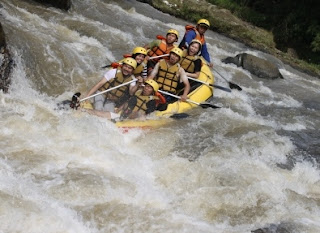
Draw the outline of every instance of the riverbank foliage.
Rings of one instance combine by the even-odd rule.
[[[317,64],[320,64],[320,24],[319,19],[320,5],[320,1],[316,0],[302,1],[298,0],[282,1],[249,0],[240,0],[236,1],[232,0],[207,0],[211,3],[227,9],[229,10],[238,17],[259,27],[261,27],[272,32],[274,36],[276,47],[282,51],[287,51],[289,47],[296,50],[299,57],[304,60]]]
[[[298,69],[316,76],[320,76],[320,40],[319,11],[320,2],[316,0],[309,0],[300,2],[296,0],[273,1],[253,0],[147,0],[141,0],[162,11],[194,23],[201,18],[206,18],[210,21],[212,25],[210,29],[241,42],[251,47],[273,55],[277,57],[286,63]]]

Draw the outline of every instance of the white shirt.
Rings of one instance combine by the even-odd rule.
[[[117,70],[118,69],[111,69],[104,74],[104,78],[108,81],[109,81],[114,78],[115,78]],[[130,82],[130,86],[135,86],[136,84],[136,82],[132,82],[131,84]],[[134,80],[138,80],[133,76],[135,75],[131,75],[133,81]],[[120,70],[119,72],[121,72]]]

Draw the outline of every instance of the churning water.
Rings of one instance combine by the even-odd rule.
[[[216,70],[227,79],[241,86],[243,91],[232,90],[232,94],[215,89],[213,102],[225,106],[219,110],[198,108],[191,113],[189,118],[178,120],[160,129],[151,131],[131,130],[125,135],[111,122],[81,113],[56,109],[57,103],[72,96],[75,91],[87,92],[103,75],[102,66],[117,60],[137,46],[144,45],[171,28],[175,28],[183,35],[185,22],[157,11],[147,5],[134,1],[113,1],[93,0],[73,1],[73,8],[67,12],[20,0],[1,0],[1,21],[16,63],[12,76],[12,84],[8,94],[0,93],[1,108],[0,159],[0,232],[10,233],[17,232],[78,232],[213,232],[240,233],[270,226],[282,226],[290,232],[320,233],[320,194],[319,151],[320,103],[319,96],[320,80],[297,71],[273,58],[281,67],[284,80],[265,80],[254,77],[243,69],[221,63],[221,59],[244,51],[261,56],[268,56],[212,32],[207,32],[207,40]],[[228,85],[216,72],[216,83],[222,86]]]

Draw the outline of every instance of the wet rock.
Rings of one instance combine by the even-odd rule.
[[[40,3],[41,3],[45,5],[49,5],[57,8],[65,10],[69,10],[71,6],[71,0],[33,0]]]
[[[232,63],[247,70],[251,73],[255,75],[260,78],[271,79],[283,78],[283,77],[279,71],[278,66],[273,63],[269,61],[259,57],[249,54],[245,53],[241,53],[233,57],[227,57],[221,61],[227,64]]]
[[[8,91],[10,83],[11,83],[10,74],[12,70],[13,65],[13,61],[10,54],[9,50],[7,48],[6,43],[5,36],[1,23],[0,24],[0,90],[2,90],[6,93]]]

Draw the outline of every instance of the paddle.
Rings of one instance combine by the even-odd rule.
[[[189,99],[186,100],[186,101],[193,104],[197,105],[203,108],[210,108],[208,107],[215,108],[221,108],[221,107],[205,102],[200,103],[193,101]],[[163,94],[171,96],[178,99],[181,99],[181,97],[170,93],[165,91],[159,90],[157,91]]]
[[[78,101],[80,102],[84,101],[93,97],[106,93],[115,89],[119,88],[123,86],[125,86],[129,84],[137,81],[138,80],[134,79],[130,81],[119,85],[108,89],[101,92],[99,92],[90,96],[84,98]]]
[[[111,91],[113,90],[129,84],[137,81],[138,80],[134,79],[130,81],[119,85],[97,93],[79,100],[78,99],[81,94],[80,92],[75,93],[72,97],[72,101],[70,102],[69,103],[71,108],[76,109],[79,105],[79,103],[94,97]],[[66,103],[68,102],[66,101],[62,101]],[[63,102],[62,104],[64,104]]]
[[[169,56],[169,54],[164,54],[162,55],[150,57],[149,58],[148,60],[151,60],[163,57]],[[117,64],[118,65],[122,63],[113,62],[113,63],[106,65],[100,68],[107,68],[115,66]]]
[[[183,119],[189,117],[189,114],[185,113],[178,113],[171,115],[170,118],[177,119]]]
[[[212,68],[215,72],[219,74],[219,76],[225,80],[227,82],[228,82],[230,88],[232,89],[236,89],[240,91],[242,91],[242,88],[238,85],[229,81],[220,74],[216,69]]]
[[[212,85],[214,84],[207,83],[201,80],[196,79],[191,77],[188,77],[188,79],[198,82],[202,83],[208,86],[218,88],[216,89],[220,89],[227,92],[231,92],[232,91],[228,88],[217,85]]]

